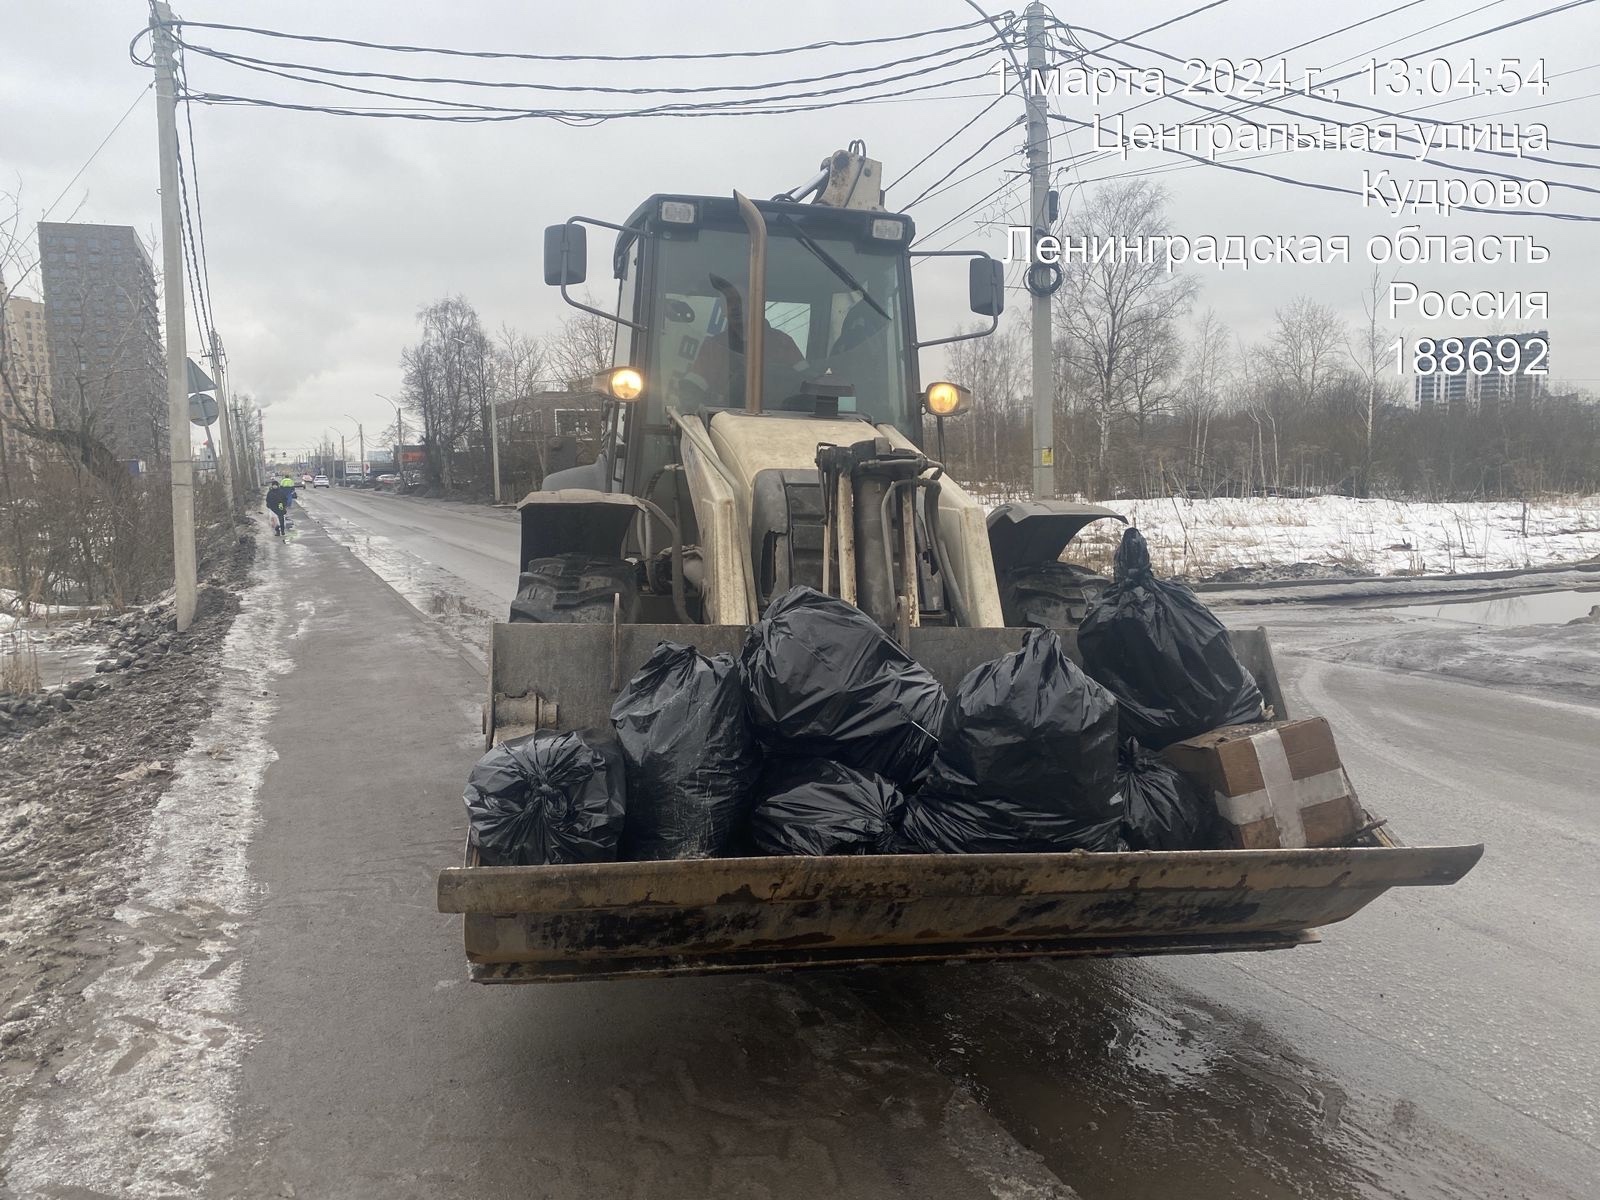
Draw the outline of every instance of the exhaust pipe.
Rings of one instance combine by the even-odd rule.
[[[745,316],[746,330],[745,343],[746,369],[745,374],[746,412],[759,414],[762,410],[761,388],[763,379],[765,312],[765,285],[768,235],[765,222],[755,204],[736,189],[733,194],[750,236],[749,276]]]

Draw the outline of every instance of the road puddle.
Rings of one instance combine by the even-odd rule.
[[[1544,624],[1562,624],[1588,615],[1593,607],[1600,606],[1600,588],[1553,591],[1491,599],[1402,606],[1386,610],[1396,614],[1499,627],[1509,627]]]
[[[1487,1162],[1438,1128],[1410,1096],[1353,1093],[1327,1069],[1249,1018],[1170,983],[1158,967],[1132,963],[1070,963],[1057,966],[919,968],[840,975],[836,980],[916,1046],[1082,1196],[1110,1200],[1461,1200],[1462,1196],[1544,1194],[1533,1181],[1499,1177],[1506,1191],[1462,1189],[1459,1180],[1475,1171],[1509,1171],[1505,1162]]]

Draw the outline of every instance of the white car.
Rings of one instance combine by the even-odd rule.
[[[312,481],[313,488],[328,488],[331,486],[328,476],[319,474],[314,477]]]

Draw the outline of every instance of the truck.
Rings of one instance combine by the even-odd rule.
[[[972,401],[959,381],[921,382],[921,351],[995,330],[1005,306],[1002,264],[981,250],[920,250],[911,217],[884,209],[880,166],[858,142],[828,157],[805,185],[772,198],[655,193],[620,224],[581,215],[545,229],[544,277],[569,304],[614,324],[613,364],[591,382],[603,398],[601,446],[594,462],[551,473],[520,505],[519,589],[510,620],[493,625],[483,729],[486,746],[541,731],[606,727],[613,698],[661,640],[734,654],[768,603],[802,582],[857,605],[950,689],[976,665],[1017,649],[1030,626],[1052,626],[1075,658],[1074,628],[1103,578],[1061,557],[1087,524],[1123,518],[1101,505],[1042,499],[987,507],[944,469],[944,430]],[[438,909],[462,916],[469,977],[479,983],[531,983],[905,963],[1266,950],[1305,945],[1394,886],[1452,885],[1477,863],[1482,845],[1408,846],[1371,813],[1347,846],[1285,849],[735,858],[529,866],[482,865],[469,837],[463,864],[439,872]],[[968,308],[988,324],[973,332],[923,336],[913,300],[913,262],[965,260]],[[1278,720],[1289,716],[1264,629],[1233,629],[1233,645]],[[611,236],[612,310],[572,294],[588,282],[588,229]]]

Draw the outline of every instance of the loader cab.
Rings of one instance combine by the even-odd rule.
[[[767,227],[763,411],[807,415],[820,411],[858,415],[876,424],[891,424],[914,437],[920,425],[907,249],[913,229],[908,217],[780,202],[758,203]],[[614,262],[625,285],[628,273],[637,273],[630,358],[647,379],[642,413],[648,424],[660,424],[669,405],[686,414],[708,409],[745,407],[745,298],[748,293],[750,238],[732,198],[656,195],[635,211],[619,240]]]
[[[668,408],[686,415],[745,408],[745,301],[749,285],[750,237],[733,198],[656,194],[641,204],[623,226],[581,217],[546,231],[546,283],[564,286],[585,281],[586,224],[617,231],[611,264],[617,290],[615,319],[614,365],[636,368],[644,384],[635,398],[608,408],[607,440],[615,450],[593,486],[639,494],[673,457]],[[756,202],[768,230],[762,410],[775,416],[852,415],[870,423],[890,425],[920,441],[922,421],[908,249],[915,231],[909,216],[777,201]]]

